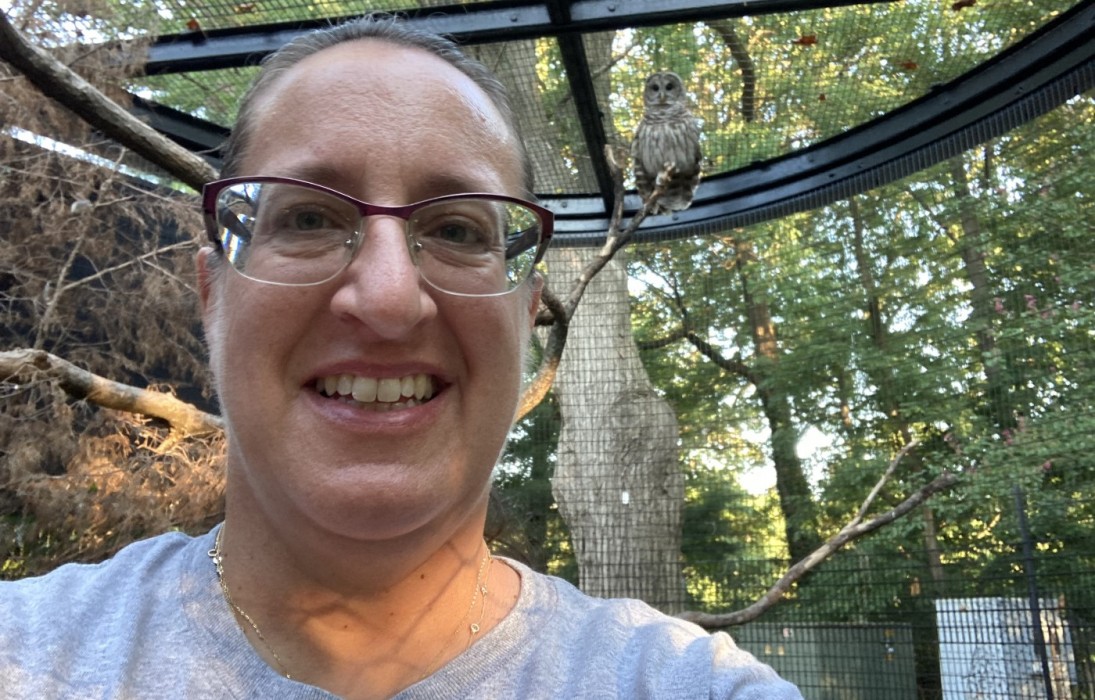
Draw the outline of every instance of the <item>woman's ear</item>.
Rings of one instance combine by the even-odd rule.
[[[213,273],[210,262],[210,256],[216,254],[211,246],[203,246],[199,250],[196,256],[197,282],[202,314],[204,317],[209,309]]]

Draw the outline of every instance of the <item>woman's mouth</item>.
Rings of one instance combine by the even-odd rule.
[[[420,373],[396,377],[378,378],[344,373],[317,378],[315,385],[316,391],[322,395],[361,408],[380,412],[410,408],[429,401],[437,391],[433,377]]]

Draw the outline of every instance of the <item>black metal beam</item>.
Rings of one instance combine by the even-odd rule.
[[[892,3],[900,0],[679,0],[552,0],[543,1],[515,0],[507,3],[495,2],[425,8],[409,8],[398,12],[412,24],[424,29],[445,34],[462,43],[486,43],[560,36],[670,23],[681,23],[846,6]],[[326,18],[321,20],[299,21],[206,31],[200,30],[158,37],[149,48],[144,71],[149,74],[178,73],[237,67],[254,64],[300,34],[348,18]],[[563,25],[552,19],[552,6],[567,8],[570,20]]]
[[[229,129],[172,108],[133,95],[130,111],[161,133],[180,145],[202,156],[215,167],[219,168],[221,164],[220,147],[230,133]]]
[[[199,30],[158,37],[149,48],[144,70],[148,74],[180,73],[238,67],[257,64],[261,59],[300,35],[312,30],[333,25],[351,17],[333,17],[313,20],[254,25],[223,29]],[[397,11],[410,23],[425,30],[448,35],[458,41],[484,43],[542,36],[531,27],[549,28],[554,27],[542,2],[517,2],[512,3],[482,3],[465,6],[419,8]]]
[[[1095,87],[1095,42],[1089,41],[1095,21],[1095,0],[1085,0],[1008,50],[918,100],[848,132],[792,154],[711,178],[702,183],[690,210],[646,219],[637,240],[677,238],[750,224],[822,206],[913,174],[1041,115],[1067,99]],[[558,215],[555,240],[560,245],[595,245],[603,241],[608,224],[598,197],[545,198],[545,204]],[[635,195],[629,195],[624,208],[632,212],[641,204]]]
[[[1095,21],[1095,0],[1085,0],[1005,52],[916,101],[875,120],[796,153],[709,178],[702,183],[692,207],[684,212],[647,219],[637,238],[641,240],[688,236],[757,222],[821,206],[908,176],[1034,118],[1074,95],[1095,87],[1095,44],[1089,40]],[[794,0],[741,0],[726,2],[661,2],[637,0],[582,0],[571,4],[571,35],[581,27],[603,29],[664,21],[670,4],[679,21],[817,8],[813,3]],[[562,245],[591,245],[602,241],[607,227],[604,182],[598,177],[599,192],[588,196],[544,197],[544,203],[557,213],[557,242]],[[517,3],[504,10],[492,4],[493,10],[511,14],[494,17],[519,26],[503,38],[528,38],[523,33],[539,21],[544,25],[528,36],[563,35],[541,4]],[[485,15],[472,13],[463,18],[458,40],[488,41],[493,30],[483,24]],[[579,107],[582,123],[600,125],[602,135],[585,133],[595,162],[602,156],[603,128],[600,115],[589,111],[595,100]],[[585,86],[576,82],[572,89],[592,95],[592,83],[579,64],[585,51],[571,54],[576,66],[567,73],[587,76]],[[430,28],[452,34],[457,17],[433,18],[444,25]],[[629,195],[625,207],[632,212],[640,204],[636,195]],[[862,3],[836,2],[826,6]]]
[[[689,23],[747,16],[807,11],[855,5],[866,5],[890,3],[900,0],[617,0],[576,0],[571,4],[572,26],[583,32],[614,30],[639,26],[657,26],[669,24]]]
[[[605,211],[611,211],[614,185],[604,154],[607,138],[603,122],[604,116],[599,107],[582,35],[569,33],[557,37],[565,72],[576,109],[587,151],[590,155],[592,168]],[[549,0],[548,9],[553,23],[559,27],[569,26],[572,22],[568,0]]]

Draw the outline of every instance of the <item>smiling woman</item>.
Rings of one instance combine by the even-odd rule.
[[[200,299],[213,374],[229,437],[225,522],[201,538],[169,534],[132,545],[101,566],[66,566],[45,577],[0,585],[0,681],[9,697],[516,697],[799,698],[796,690],[720,634],[662,615],[638,601],[592,599],[564,582],[491,554],[482,537],[491,475],[513,419],[541,281],[534,268],[551,236],[551,213],[530,201],[527,163],[501,86],[442,38],[410,31],[393,19],[369,18],[305,36],[272,57],[243,103],[222,179],[206,186],[203,203],[210,243],[198,256]]]

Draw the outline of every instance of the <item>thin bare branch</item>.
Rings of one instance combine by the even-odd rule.
[[[83,228],[73,243],[68,256],[58,271],[55,284],[47,284],[44,289],[44,299],[46,306],[39,323],[33,346],[36,350],[42,348],[48,332],[51,328],[58,304],[65,290],[61,283],[67,276],[76,258],[87,235],[87,229]]]
[[[142,264],[155,270],[165,277],[174,281],[182,288],[187,290],[196,299],[199,292],[194,286],[184,279],[172,272],[150,260],[143,260]]]
[[[142,263],[151,258],[179,249],[193,246],[195,241],[187,240],[150,251],[119,264],[106,268],[93,274],[68,283],[59,289],[58,293],[69,291],[76,288],[133,265]],[[156,268],[166,272],[161,268]]]
[[[179,437],[209,435],[223,430],[223,422],[220,417],[206,413],[168,393],[134,387],[107,379],[80,368],[59,357],[41,350],[27,349],[0,352],[0,381],[12,384],[44,380],[54,381],[73,398],[90,402],[103,407],[137,414],[166,421]]]
[[[862,520],[894,473],[898,465],[909,452],[920,444],[918,439],[913,439],[904,445],[889,463],[886,470],[868,495],[864,500],[853,519],[848,525],[852,526],[858,525]]]
[[[797,581],[848,543],[894,522],[918,507],[935,494],[947,489],[959,482],[959,474],[946,471],[912,494],[894,508],[866,522],[860,522],[863,506],[856,517],[822,545],[789,568],[785,574],[762,596],[752,604],[740,610],[728,613],[716,614],[688,611],[678,616],[708,629],[724,628],[744,624],[757,618],[781,600]],[[879,484],[884,484],[893,472],[893,468],[909,450],[904,448],[894,459]],[[864,504],[864,507],[878,495],[873,490]],[[911,449],[913,442],[905,446]]]
[[[623,171],[619,164],[615,150],[610,146],[605,146],[605,153],[614,185],[614,204],[606,242],[573,283],[565,301],[559,299],[546,288],[541,296],[548,313],[541,312],[536,319],[537,325],[547,325],[549,317],[551,325],[540,366],[534,379],[524,390],[515,419],[519,420],[528,414],[547,394],[555,378],[566,342],[570,321],[589,283],[630,239],[646,217],[650,215],[665,190],[672,171],[671,166],[659,174],[652,192],[624,229],[620,229],[623,213],[624,192],[623,181]]]
[[[83,120],[119,143],[162,168],[196,190],[200,190],[204,183],[216,178],[216,170],[201,158],[163,136],[108,98],[104,94],[65,65],[41,49],[27,42],[11,24],[5,13],[0,12],[0,58],[11,64],[46,95],[68,108]]]
[[[653,212],[658,201],[664,193],[673,171],[672,165],[659,173],[653,191],[621,231],[620,224],[622,220],[624,195],[622,170],[617,164],[611,147],[606,147],[606,155],[614,182],[614,207],[606,242],[575,281],[564,304],[570,316],[574,313],[589,283],[630,240],[643,221]]]

